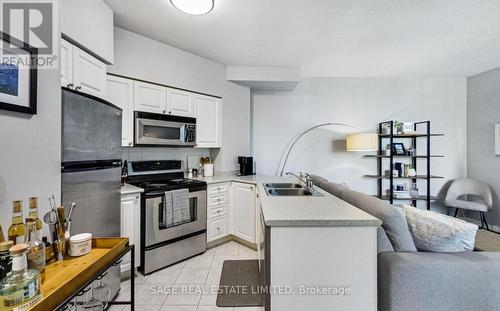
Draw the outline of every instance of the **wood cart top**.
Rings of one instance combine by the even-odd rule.
[[[117,260],[125,252],[129,242],[128,238],[92,238],[92,250],[89,254],[79,257],[71,257],[67,256],[62,263],[55,262],[46,266],[46,273],[45,280],[41,286],[42,298],[33,306],[29,309],[30,311],[47,310],[53,310],[93,278],[105,268]]]
[[[490,252],[500,251],[500,234],[482,229],[481,229],[477,231],[475,249],[479,251],[492,251]]]

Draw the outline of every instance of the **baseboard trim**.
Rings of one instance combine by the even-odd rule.
[[[210,249],[230,241],[234,241],[238,243],[248,247],[256,251],[257,251],[257,245],[244,240],[234,235],[231,234],[216,240],[207,243],[207,248]]]

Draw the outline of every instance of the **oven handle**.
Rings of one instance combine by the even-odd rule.
[[[159,231],[159,205],[155,204],[153,208],[153,227],[155,234]]]

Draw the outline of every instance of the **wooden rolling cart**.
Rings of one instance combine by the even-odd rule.
[[[72,301],[78,296],[84,294],[87,288],[96,280],[102,277],[111,266],[118,264],[127,253],[130,253],[131,259],[131,266],[135,267],[134,256],[135,250],[134,245],[129,245],[129,238],[93,238],[92,243],[92,250],[89,254],[79,257],[67,257],[63,262],[59,263],[55,262],[47,265],[45,281],[41,286],[42,298],[28,310],[30,311],[63,310],[75,310],[71,306]],[[114,305],[130,305],[130,310],[134,310],[135,299],[134,290],[134,273],[131,273],[130,301],[110,301],[108,307]]]

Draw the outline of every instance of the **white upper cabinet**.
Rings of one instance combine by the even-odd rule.
[[[133,146],[133,123],[134,115],[133,117],[134,84],[133,80],[128,79],[111,75],[108,75],[106,85],[106,100],[122,109],[122,146]]]
[[[76,90],[103,98],[105,97],[106,73],[106,64],[77,47],[73,45],[73,81]]]
[[[255,190],[255,186],[253,185],[243,183],[233,182],[232,185],[232,209],[233,215],[232,219],[233,223],[233,231],[234,235],[251,243],[256,243],[255,222],[256,218],[255,203],[256,195]]]
[[[134,81],[134,110],[146,112],[163,114],[167,113],[167,88],[165,87],[149,83]]]
[[[195,94],[191,92],[185,91],[169,88],[167,88],[167,110],[168,114],[180,116],[191,117],[196,117],[194,99],[195,101]]]
[[[61,41],[61,85],[82,92],[96,96],[101,98],[105,98],[106,75],[106,64],[63,39]]]
[[[195,94],[195,104],[197,123],[196,139],[198,148],[217,148],[221,147],[221,99],[202,95]]]
[[[61,59],[60,67],[61,65],[61,85],[66,87],[73,88],[73,64],[72,66],[73,58],[73,45],[66,41],[62,39],[61,42],[60,61]]]

